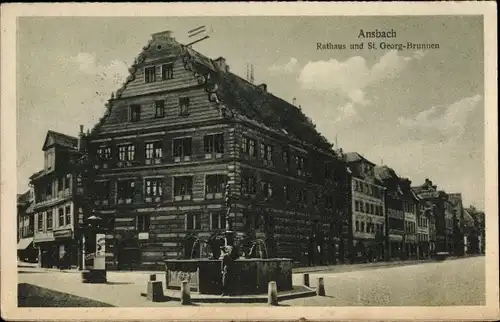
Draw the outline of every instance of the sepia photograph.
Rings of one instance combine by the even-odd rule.
[[[415,4],[359,7],[353,4],[237,4],[171,4],[68,4],[2,5],[2,28],[10,37],[2,37],[1,216],[2,224],[2,317],[12,319],[235,319],[327,319],[469,318],[485,320],[498,318],[498,206],[496,20],[494,4],[435,5],[434,10]]]

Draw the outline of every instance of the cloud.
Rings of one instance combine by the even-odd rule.
[[[352,102],[349,102],[344,105],[340,106],[338,109],[339,114],[338,114],[336,120],[335,118],[335,122],[338,122],[353,118],[357,116],[357,112]]]
[[[96,77],[98,81],[99,80],[117,85],[124,81],[128,74],[128,67],[126,63],[118,60],[113,60],[106,64],[98,64],[96,54],[94,53],[89,53],[83,52],[69,58],[70,61],[78,65],[80,70],[82,73]]]
[[[426,54],[420,51],[416,52],[411,56],[400,56],[397,51],[388,51],[370,69],[365,58],[358,56],[351,57],[344,61],[339,61],[335,59],[315,61],[311,61],[306,64],[300,72],[297,80],[303,89],[326,92],[332,92],[339,93],[348,99],[354,104],[364,106],[371,104],[371,99],[366,98],[365,88],[370,85],[380,82],[386,79],[397,77],[410,61],[416,59],[420,59]],[[341,109],[346,107],[339,107],[339,112],[342,113]],[[349,106],[349,110],[354,109],[354,106]]]
[[[399,123],[404,127],[415,130],[424,131],[436,131],[448,138],[459,138],[464,132],[469,114],[474,110],[482,99],[482,95],[476,95],[464,98],[451,104],[445,108],[441,114],[438,108],[434,106],[417,114],[414,118],[399,118]]]
[[[275,64],[270,67],[269,69],[271,72],[278,73],[292,73],[297,65],[298,61],[296,58],[292,57],[287,63],[283,65],[279,65]]]

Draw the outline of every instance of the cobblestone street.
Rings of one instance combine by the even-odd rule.
[[[330,271],[310,272],[311,286],[315,286],[317,277],[323,277],[325,282],[326,297],[313,297],[288,300],[279,303],[284,306],[429,306],[452,305],[485,305],[485,280],[484,276],[485,262],[484,256],[461,259],[452,259],[442,262],[430,262],[411,265],[385,266],[368,268],[371,265],[354,265],[344,266],[343,272],[335,272],[333,267]],[[45,270],[21,266],[18,283],[26,283],[52,290],[120,307],[145,307],[180,306],[179,302],[173,301],[153,303],[148,301],[139,294],[145,291],[149,272],[108,272],[108,284],[81,284],[79,271],[65,271]],[[266,305],[258,303],[253,304],[221,303],[196,303],[202,306]],[[294,284],[299,284],[302,279],[302,273],[294,273]],[[165,277],[163,273],[157,275],[157,279],[164,282]],[[44,293],[47,298],[47,306],[50,305],[50,295]],[[342,266],[338,266],[340,271]]]

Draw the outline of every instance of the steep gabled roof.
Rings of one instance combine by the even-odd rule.
[[[30,200],[30,190],[27,191],[23,193],[17,195],[17,203],[18,205],[22,205],[27,204]]]
[[[76,149],[76,148],[78,144],[78,138],[74,137],[61,133],[50,130],[47,133],[44,143],[43,148],[43,150],[45,150],[51,146],[56,145],[72,149]]]
[[[375,163],[374,163],[367,159],[357,152],[348,152],[344,154],[344,156],[345,162],[349,163],[354,162],[362,161],[362,160],[370,164],[375,166]]]
[[[165,31],[154,34],[129,70],[131,74],[120,89],[116,93],[118,99],[134,76],[138,65],[145,61],[147,56],[153,53],[149,48],[157,41],[161,41],[172,48],[171,52],[181,54],[184,60],[185,67],[192,68],[194,74],[211,87],[207,92],[215,94],[218,101],[230,110],[233,117],[263,125],[289,137],[298,140],[307,145],[314,146],[328,153],[338,155],[332,150],[333,145],[317,131],[311,120],[297,107],[277,97],[272,94],[232,73],[227,69],[222,67],[217,63],[224,60],[221,56],[215,60],[210,59],[197,51],[176,41],[169,32]],[[111,105],[107,104],[107,112],[91,132],[95,133],[109,113]]]

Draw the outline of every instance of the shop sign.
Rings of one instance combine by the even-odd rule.
[[[73,234],[71,229],[64,229],[62,230],[58,230],[54,231],[53,236],[54,234],[54,238],[72,238]]]
[[[141,240],[148,240],[149,238],[149,233],[147,232],[142,232],[138,234],[138,239]]]

